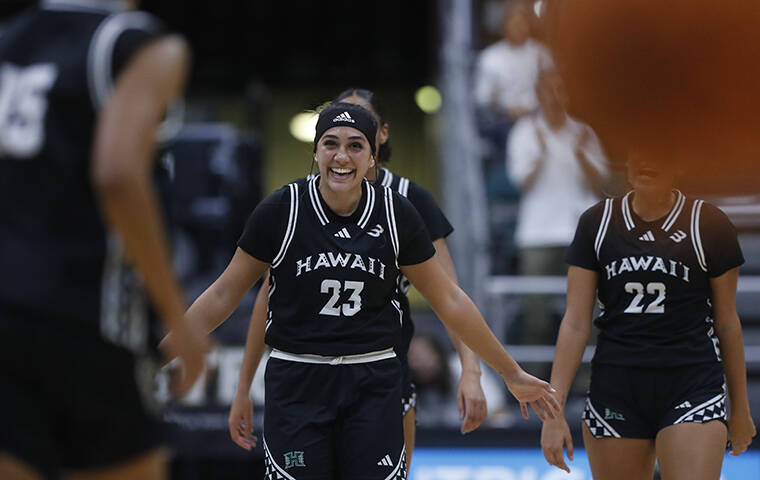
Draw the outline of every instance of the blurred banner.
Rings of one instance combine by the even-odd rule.
[[[590,469],[585,451],[579,449],[575,450],[574,461],[567,463],[571,470],[570,474],[547,464],[540,449],[536,448],[496,448],[490,449],[444,448],[417,448],[414,453],[409,480],[592,480]],[[760,451],[749,451],[738,457],[725,457],[721,480],[743,480],[760,478]]]

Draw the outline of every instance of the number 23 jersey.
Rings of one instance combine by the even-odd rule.
[[[689,198],[675,190],[676,201],[670,212],[658,220],[647,222],[637,216],[632,207],[633,191],[617,199],[607,199],[590,208],[582,215],[573,241],[567,253],[568,264],[599,272],[598,295],[601,311],[595,322],[600,331],[593,363],[635,366],[676,366],[720,361],[719,344],[713,328],[710,280],[742,264],[744,260],[733,225],[723,212],[716,207],[701,200]]]
[[[433,257],[434,249],[421,218],[409,201],[389,188],[362,181],[362,197],[354,213],[346,218],[335,214],[323,200],[318,188],[320,177],[292,183],[271,194],[258,205],[248,220],[238,246],[253,257],[270,264],[269,312],[266,327],[266,343],[274,348],[293,353],[335,356],[366,353],[393,347],[403,320],[399,283],[401,276],[399,266],[418,264]]]

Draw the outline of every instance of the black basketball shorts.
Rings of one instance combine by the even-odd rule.
[[[689,422],[705,423],[716,419],[726,423],[726,397],[723,366],[719,363],[663,368],[641,368],[593,364],[590,388],[582,418],[595,438],[631,438],[654,439],[660,430],[671,425]]]
[[[269,357],[265,374],[265,402],[263,442],[267,475],[266,479],[325,480],[341,479],[364,480],[402,480],[406,478],[406,471],[402,419],[400,406],[401,398],[400,365],[397,358],[354,364],[314,364]]]
[[[96,469],[116,465],[159,447],[166,440],[159,409],[153,396],[153,380],[157,365],[152,359],[142,359],[100,338],[97,333],[86,331],[71,331],[63,327],[53,329],[32,319],[11,322],[0,319],[0,442],[0,452],[6,452],[48,476],[54,476],[62,470]]]

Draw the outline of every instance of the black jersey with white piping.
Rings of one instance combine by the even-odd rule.
[[[362,196],[356,211],[345,218],[332,212],[320,193],[318,188],[320,176],[288,184],[268,197],[254,210],[238,243],[239,247],[257,259],[271,264],[270,275],[269,306],[265,340],[267,344],[284,352],[335,356],[361,354],[393,347],[403,321],[399,283],[401,275],[399,266],[420,263],[432,257],[434,250],[418,213],[405,198],[388,188],[362,181]]]
[[[580,219],[576,234],[567,254],[567,263],[598,272],[598,297],[602,310],[595,322],[600,331],[594,362],[617,365],[642,366],[685,365],[720,361],[720,350],[713,326],[710,279],[742,264],[744,260],[734,227],[724,213],[714,206],[675,191],[675,201],[671,210],[662,218],[649,222],[638,217],[632,207],[633,191],[619,198],[603,200],[585,212]]]

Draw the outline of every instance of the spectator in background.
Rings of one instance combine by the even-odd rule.
[[[437,335],[431,331],[420,331],[412,337],[408,354],[408,362],[412,379],[415,383],[417,394],[417,421],[419,425],[430,427],[444,427],[457,428],[462,422],[461,414],[457,403],[458,399],[455,393],[455,387],[461,375],[461,364],[458,356],[454,350],[445,347],[444,333]],[[489,369],[483,369],[481,383],[488,407],[488,416],[484,421],[484,425],[497,426],[506,426],[506,397],[501,384]]]
[[[565,275],[568,271],[564,261],[565,250],[572,241],[577,221],[585,209],[596,202],[608,179],[609,171],[601,145],[590,127],[569,117],[566,111],[566,97],[559,74],[550,67],[540,70],[536,92],[540,107],[539,113],[521,118],[515,125],[508,139],[507,169],[512,180],[521,192],[515,239],[519,252],[519,272],[523,275]],[[523,305],[523,320],[518,327],[519,344],[554,344],[554,329],[550,304],[544,295],[530,295],[525,298]]]
[[[523,0],[506,2],[506,9],[502,26],[502,39],[484,49],[478,56],[475,73],[475,101],[478,112],[481,134],[489,141],[487,159],[499,163],[504,157],[504,146],[509,131],[514,122],[524,115],[534,112],[538,107],[535,89],[539,69],[539,65],[552,60],[547,49],[532,37],[533,14],[528,3]]]

